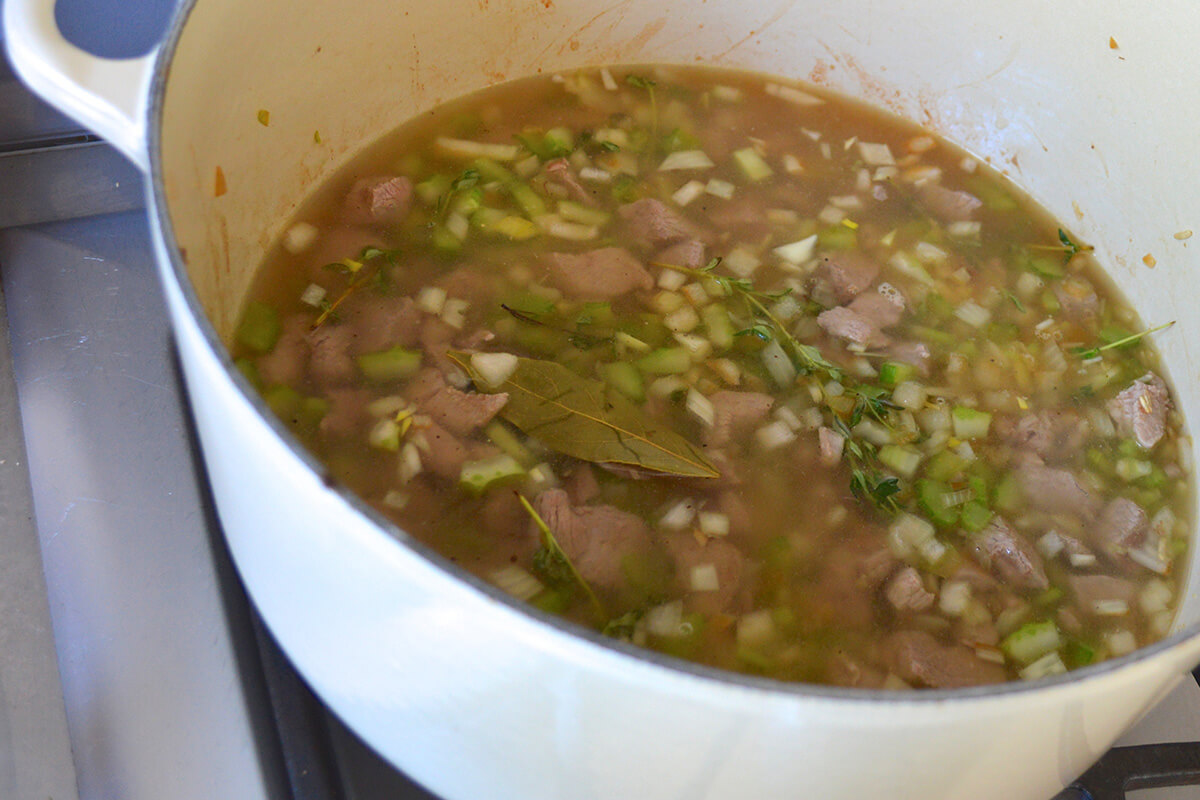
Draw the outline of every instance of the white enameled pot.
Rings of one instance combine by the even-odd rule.
[[[378,751],[433,791],[451,800],[562,798],[665,800],[669,798],[1045,798],[1076,776],[1200,659],[1200,588],[1190,580],[1174,636],[1126,658],[1031,684],[907,695],[785,685],[719,673],[648,655],[527,610],[421,547],[323,478],[321,469],[267,413],[222,349],[256,265],[302,196],[367,142],[439,101],[505,78],[605,62],[707,62],[805,78],[875,101],[948,136],[1006,171],[1090,243],[1146,319],[1179,323],[1159,339],[1184,413],[1200,419],[1200,319],[1195,300],[1198,245],[1174,234],[1200,225],[1200,83],[1195,70],[1200,18],[1190,0],[1038,2],[742,0],[359,0],[355,2],[199,0],[184,3],[164,44],[146,58],[120,62],[93,59],[64,42],[54,26],[51,0],[5,0],[6,38],[18,72],[36,91],[110,140],[145,170],[161,275],[222,527],[253,600],[300,671],[330,706]]]

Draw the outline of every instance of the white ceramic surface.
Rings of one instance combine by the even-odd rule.
[[[482,0],[255,3],[195,0],[155,57],[117,65],[92,59],[61,42],[43,0],[5,0],[6,34],[19,72],[51,101],[109,137],[149,172],[161,271],[212,486],[232,552],[256,604],[299,669],[328,703],[374,747],[425,785],[451,800],[487,798],[1045,798],[1077,774],[1200,659],[1200,593],[1190,580],[1176,636],[1125,659],[1031,685],[899,695],[789,686],[680,667],[532,614],[430,555],[323,481],[319,469],[262,410],[221,349],[256,263],[305,192],[371,139],[437,101],[506,77],[600,62],[703,61],[816,80],[920,120],[1007,171],[1088,241],[1147,319],[1179,321],[1160,341],[1185,414],[1200,415],[1197,353],[1200,319],[1191,297],[1197,258],[1176,232],[1200,225],[1200,161],[1191,154],[1200,124],[1200,88],[1190,59],[1200,20],[1187,0],[1135,5],[1114,0],[1057,2],[1052,15],[1036,0],[965,5],[958,2],[662,0]],[[214,192],[218,167],[229,190]],[[257,122],[258,109],[270,110],[270,126]]]

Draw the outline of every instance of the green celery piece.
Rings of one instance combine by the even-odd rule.
[[[253,387],[261,389],[261,378],[256,365],[250,358],[237,358],[234,362],[235,368],[250,382]]]
[[[462,248],[463,242],[448,229],[442,225],[436,225],[431,234],[431,241],[435,249],[440,253],[446,255],[450,255],[458,253]]]
[[[645,400],[644,381],[641,373],[633,363],[622,361],[599,365],[600,374],[606,382],[634,402],[640,403]]]
[[[709,339],[717,351],[727,351],[734,343],[735,330],[727,309],[721,303],[714,303],[704,307],[701,311],[700,315]]]
[[[502,453],[498,455],[476,461],[465,462],[460,470],[459,486],[470,493],[482,494],[492,488],[507,482],[513,482],[525,476],[526,471],[517,460],[507,453]]]
[[[981,531],[991,520],[993,513],[982,500],[974,499],[967,502],[962,506],[959,516],[959,523],[963,528],[972,533]]]
[[[1010,513],[1020,510],[1024,503],[1022,491],[1015,473],[1009,472],[999,481],[994,490],[993,504],[995,508],[1003,512]]]
[[[942,482],[926,478],[915,481],[918,507],[924,512],[928,519],[936,525],[943,528],[951,527],[958,522],[960,514],[958,507],[947,507],[942,504],[942,497],[950,491],[949,487]]]
[[[748,147],[733,152],[732,156],[736,165],[746,179],[752,182],[760,182],[772,176],[774,172],[753,147]]]
[[[885,362],[880,366],[879,373],[879,380],[882,385],[889,388],[893,388],[900,383],[910,379],[915,375],[915,369],[912,365],[901,362]]]
[[[954,480],[960,476],[969,463],[965,458],[950,450],[942,450],[930,458],[924,471],[925,476],[931,479],[947,483]]]
[[[1009,658],[1022,664],[1030,664],[1046,654],[1059,649],[1064,641],[1053,620],[1044,620],[1024,624],[1001,642],[1001,649]]]
[[[275,309],[269,305],[256,301],[248,303],[243,313],[241,321],[236,330],[235,337],[237,341],[256,353],[263,354],[270,352],[274,347],[281,333],[282,327]]]
[[[397,346],[381,351],[359,355],[356,359],[359,368],[366,379],[376,382],[387,382],[407,379],[416,374],[422,364],[422,356],[420,352]]]
[[[263,398],[274,414],[286,422],[289,422],[300,406],[303,398],[296,390],[288,386],[279,384],[267,388],[263,393]]]
[[[818,231],[818,244],[821,248],[841,251],[857,249],[858,245],[857,232],[849,227],[840,225],[830,226]]]
[[[538,236],[540,231],[536,224],[527,219],[513,215],[508,215],[491,225],[490,230],[515,241],[523,241]]]
[[[636,364],[637,368],[649,374],[658,375],[670,375],[684,373],[692,366],[691,357],[687,350],[681,347],[658,348],[637,360]]]

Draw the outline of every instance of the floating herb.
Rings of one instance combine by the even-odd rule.
[[[1004,290],[1005,297],[1010,300],[1020,313],[1026,313],[1026,308],[1018,297],[1010,290]]]
[[[507,421],[552,449],[569,456],[594,463],[625,465],[653,474],[700,478],[718,478],[720,473],[694,444],[667,427],[646,417],[639,408],[605,383],[580,376],[556,362],[521,357],[513,374],[498,387],[489,387],[491,391],[508,393],[509,399],[499,414]],[[468,353],[450,352],[449,356],[471,376],[478,386],[484,385],[473,368]]]
[[[352,278],[349,283],[338,297],[332,301],[323,301],[321,305],[322,311],[310,327],[314,330],[332,318],[336,318],[336,310],[346,299],[369,282],[375,281],[377,286],[385,285],[386,276],[381,276],[383,266],[394,262],[397,256],[397,252],[384,250],[368,245],[353,259],[346,259],[326,265],[326,268],[337,271]]]
[[[587,350],[613,341],[613,336],[599,336],[586,333],[570,326],[557,324],[546,320],[542,315],[532,312],[518,310],[502,303],[501,308],[514,318],[521,322],[558,331],[567,335],[570,344],[580,350]]]
[[[1089,348],[1081,347],[1075,347],[1072,351],[1083,360],[1087,360],[1099,357],[1103,351],[1129,346],[1139,341],[1146,336],[1163,330],[1173,325],[1176,321],[1171,321],[1162,325],[1120,338],[1114,341],[1098,346]]]
[[[518,499],[539,530],[541,545],[534,557],[534,568],[545,581],[554,587],[569,587],[576,586],[582,590],[588,599],[598,620],[602,620],[608,617],[603,606],[586,580],[582,577],[558,542],[547,524],[523,495],[517,492]]]

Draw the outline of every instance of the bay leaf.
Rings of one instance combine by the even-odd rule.
[[[467,372],[481,391],[508,393],[509,398],[499,415],[527,434],[536,438],[548,447],[569,456],[593,463],[626,465],[655,474],[716,479],[720,473],[705,457],[698,447],[662,423],[652,420],[635,405],[603,382],[578,375],[557,362],[519,357],[517,367],[507,380],[497,386],[488,386],[471,366],[469,353],[451,352],[448,356]]]

